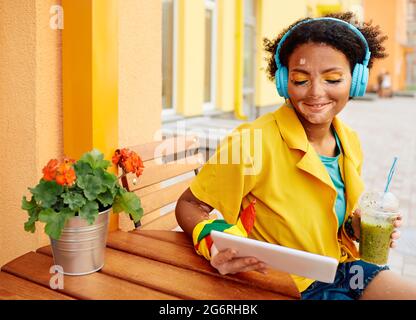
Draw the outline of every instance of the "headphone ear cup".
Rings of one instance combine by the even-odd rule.
[[[282,96],[281,84],[280,77],[280,69],[278,68],[275,73],[275,83],[277,91],[280,96]]]
[[[279,94],[281,96],[285,98],[289,98],[288,93],[287,87],[288,85],[288,71],[286,67],[284,66],[280,66],[277,70],[275,74],[276,87]]]
[[[364,66],[361,64],[357,64],[358,68],[359,68],[357,78],[357,82],[356,86],[355,96],[360,97],[358,96],[362,96],[362,94],[360,94],[362,91],[363,86],[362,85],[362,81],[364,70]]]
[[[358,93],[359,96],[364,96],[365,94],[368,83],[369,75],[369,71],[368,67],[363,66],[362,77],[361,75],[360,84],[360,90]]]
[[[356,95],[357,85],[358,85],[360,69],[359,64],[356,64],[353,71],[352,75],[350,91],[350,97],[355,97]]]
[[[282,83],[283,97],[287,99],[289,98],[288,89],[288,71],[287,67],[283,67],[281,71],[281,79]]]

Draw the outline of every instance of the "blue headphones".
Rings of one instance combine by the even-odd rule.
[[[367,41],[362,33],[353,25],[343,20],[330,17],[319,18],[309,19],[301,22],[296,25],[285,34],[280,41],[276,50],[275,59],[277,70],[275,74],[275,83],[279,95],[287,99],[289,98],[288,89],[288,68],[282,65],[279,58],[279,53],[284,42],[291,32],[299,26],[311,21],[324,20],[330,20],[342,23],[349,27],[354,33],[360,37],[366,48],[366,54],[363,63],[357,63],[354,67],[352,75],[352,81],[350,91],[350,97],[364,96],[368,82],[369,70],[368,65],[371,55]]]

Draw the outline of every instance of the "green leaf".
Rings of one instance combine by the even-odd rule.
[[[45,230],[46,234],[48,234],[51,238],[55,239],[59,239],[61,235],[63,229],[68,219],[74,216],[76,213],[68,208],[64,208],[61,212],[56,212],[52,209],[48,209],[42,210],[39,214],[39,220],[46,223]]]
[[[91,151],[86,153],[82,156],[80,160],[89,163],[93,169],[100,168],[107,169],[110,164],[110,162],[106,160],[104,160],[104,155],[99,150],[95,149]]]
[[[39,214],[39,221],[46,223],[50,220],[53,218],[50,218],[57,214],[53,209],[49,208],[47,209],[41,210]]]
[[[80,161],[79,161],[74,164],[74,168],[77,177],[85,176],[88,174],[92,174],[93,172],[93,170],[90,164],[86,162]]]
[[[102,192],[102,186],[100,178],[96,177],[92,175],[86,175],[88,176],[84,176],[78,177],[77,181],[77,185],[81,188],[83,189],[84,194],[87,199],[91,201],[96,199],[98,194]]]
[[[33,215],[29,217],[28,221],[24,223],[24,230],[29,232],[34,233],[36,229],[36,227],[35,223],[38,219],[38,216]]]
[[[70,209],[74,211],[78,211],[82,206],[86,204],[86,199],[80,194],[76,192],[67,192],[69,193],[64,193],[60,196],[63,198],[63,202],[67,205],[68,205]]]
[[[49,208],[53,206],[56,202],[58,197],[63,191],[63,187],[59,185],[54,181],[46,181],[42,179],[38,185],[34,188],[29,188],[35,199],[37,203],[38,203],[44,208]]]
[[[35,222],[38,221],[38,214],[40,210],[37,205],[35,200],[33,196],[31,200],[32,201],[28,202],[25,196],[22,199],[22,209],[27,211],[28,212],[29,218],[27,222],[25,222],[24,227],[25,231],[34,232],[35,232],[36,228]]]
[[[37,206],[34,198],[32,196],[31,201],[27,201],[27,200],[26,196],[23,196],[22,201],[21,209],[22,208],[24,210],[30,211],[36,208],[36,206]]]
[[[99,168],[94,170],[94,176],[99,177],[101,181],[102,184],[109,189],[115,188],[114,187],[117,181],[117,177],[115,175],[108,172],[101,168]],[[102,190],[103,193],[106,190]]]
[[[98,205],[97,202],[93,201],[89,201],[80,209],[79,213],[80,217],[81,217],[86,220],[89,224],[93,224],[95,220],[99,213],[98,209]]]
[[[101,203],[104,207],[111,206],[113,203],[114,197],[111,191],[112,190],[107,190],[107,191],[98,195],[97,198]]]
[[[118,213],[123,211],[131,215],[134,221],[134,222],[138,222],[141,218],[143,215],[143,208],[141,207],[141,203],[139,197],[138,199],[137,195],[131,192],[124,192],[118,195],[117,195],[114,201],[113,207],[113,211],[114,213]]]

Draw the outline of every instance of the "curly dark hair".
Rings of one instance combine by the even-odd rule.
[[[342,24],[329,20],[316,20],[300,25],[287,37],[281,48],[279,56],[282,65],[287,66],[289,57],[298,46],[307,43],[324,43],[344,53],[348,60],[352,71],[356,63],[360,63],[364,60],[365,54],[365,46],[361,39],[351,30]],[[355,15],[351,12],[326,14],[325,17],[331,17],[343,20],[352,24],[359,29],[366,39],[371,53],[371,57],[368,66],[371,69],[374,59],[379,59],[387,57],[383,43],[388,37],[382,34],[379,26],[372,26],[372,21],[359,25]],[[268,66],[266,71],[269,79],[274,82],[275,74],[277,68],[274,57],[279,43],[283,36],[297,24],[311,18],[305,18],[297,21],[284,30],[273,40],[263,38],[264,50],[270,54],[266,59]]]

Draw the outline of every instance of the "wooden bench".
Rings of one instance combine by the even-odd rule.
[[[133,174],[128,174],[122,178],[122,185],[129,191],[135,192],[140,198],[144,210],[144,214],[140,222],[134,226],[143,230],[172,230],[178,227],[175,215],[175,205],[177,200],[180,196],[189,186],[191,182],[204,162],[203,156],[199,149],[199,143],[197,138],[193,136],[180,136],[170,138],[160,141],[129,147],[127,148],[134,151],[142,158],[145,167],[142,175],[138,178]]]

